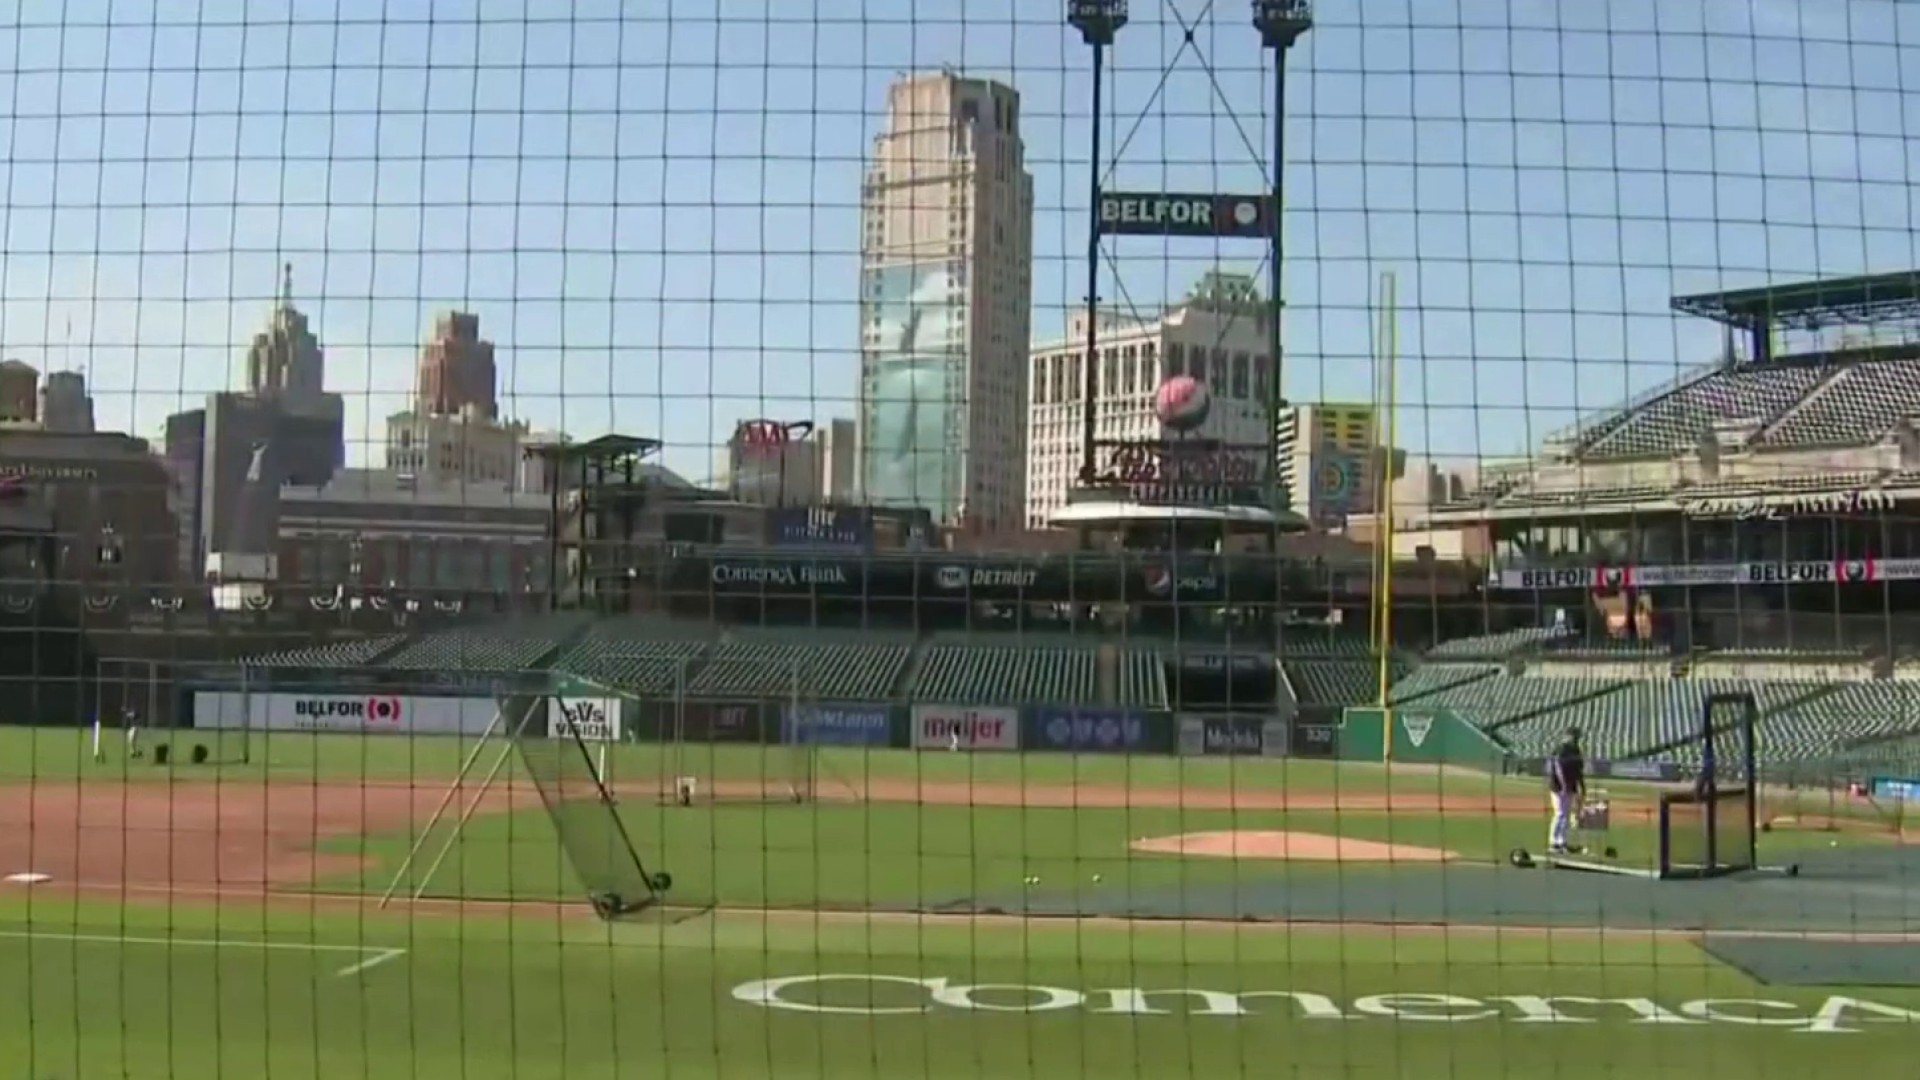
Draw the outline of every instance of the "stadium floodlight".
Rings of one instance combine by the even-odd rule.
[[[1311,4],[1304,0],[1252,0],[1253,23],[1262,33],[1264,47],[1284,51],[1312,27]]]
[[[1082,32],[1083,40],[1097,49],[1112,44],[1116,32],[1128,22],[1128,6],[1126,0],[1067,0],[1067,23]]]
[[[1097,453],[1098,351],[1098,294],[1100,243],[1101,164],[1100,159],[1105,50],[1113,44],[1118,30],[1128,22],[1127,0],[1067,0],[1067,23],[1078,30],[1092,51],[1089,176],[1090,182],[1089,227],[1087,240],[1086,351],[1083,361],[1084,374],[1082,483],[1094,484],[1098,471]]]
[[[1284,395],[1281,314],[1284,303],[1283,188],[1286,86],[1286,61],[1289,49],[1312,27],[1311,5],[1305,0],[1252,0],[1252,24],[1260,31],[1263,47],[1274,52],[1270,161],[1272,206],[1269,259],[1269,296],[1273,309],[1268,321],[1268,347],[1273,372],[1268,388],[1268,436],[1272,459],[1268,463],[1269,505],[1277,508],[1279,501],[1279,417],[1287,402]]]

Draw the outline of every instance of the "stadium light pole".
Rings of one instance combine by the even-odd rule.
[[[1286,65],[1289,48],[1312,28],[1312,14],[1309,0],[1252,0],[1253,24],[1261,34],[1263,47],[1274,52],[1272,102],[1269,282],[1271,310],[1268,320],[1268,342],[1271,361],[1271,377],[1267,392],[1269,419],[1267,426],[1268,457],[1267,476],[1269,510],[1280,510],[1278,417],[1287,404],[1284,396],[1281,322],[1283,275],[1283,172],[1285,139]]]
[[[1084,360],[1082,483],[1091,487],[1097,474],[1097,438],[1096,405],[1098,390],[1098,267],[1100,247],[1100,172],[1102,85],[1106,49],[1112,45],[1118,30],[1128,22],[1127,0],[1067,0],[1067,23],[1079,31],[1092,52],[1092,76],[1089,173],[1090,183],[1089,232],[1087,240],[1087,304],[1086,354]]]

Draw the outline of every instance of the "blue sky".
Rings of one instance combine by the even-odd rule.
[[[945,64],[1018,87],[1036,199],[1035,334],[1050,336],[1082,294],[1090,58],[1047,0],[273,0],[22,0],[0,28],[0,215],[8,252],[0,279],[0,349],[44,367],[88,366],[103,423],[152,435],[166,414],[237,382],[244,344],[262,320],[284,259],[329,353],[328,385],[348,395],[350,438],[404,402],[419,342],[436,308],[467,307],[499,345],[507,409],[543,427],[661,435],[672,466],[702,477],[737,418],[854,415],[859,178],[890,79]],[[1912,266],[1920,5],[1856,0],[1364,0],[1320,0],[1318,28],[1290,57],[1287,185],[1287,393],[1297,400],[1367,396],[1373,282],[1390,269],[1400,282],[1401,442],[1419,451],[1476,456],[1512,454],[1579,416],[1714,356],[1718,331],[1668,313],[1673,293]],[[1111,121],[1126,138],[1112,181],[1125,188],[1248,190],[1262,186],[1269,83],[1244,0],[1137,0],[1115,55]],[[1259,244],[1131,239],[1110,244],[1108,297],[1147,310],[1215,264],[1264,273]],[[1179,57],[1180,21],[1197,24],[1196,48]]]

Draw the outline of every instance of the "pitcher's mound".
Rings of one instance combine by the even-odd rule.
[[[1455,853],[1440,849],[1300,832],[1257,830],[1200,832],[1136,840],[1131,849],[1146,853],[1231,858],[1365,862],[1436,862],[1457,858]]]

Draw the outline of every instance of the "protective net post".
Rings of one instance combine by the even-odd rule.
[[[772,720],[780,730],[780,745],[775,752],[780,760],[787,793],[791,801],[796,803],[811,802],[817,797],[819,754],[818,744],[813,740],[799,737],[802,727],[799,720],[811,711],[816,712],[820,707],[819,695],[813,689],[809,671],[803,663],[795,661],[788,666],[788,688],[780,716]]]
[[[590,696],[574,687],[557,694],[546,688],[514,688],[501,695],[501,714],[528,777],[537,790],[568,861],[598,914],[605,920],[640,910],[659,902],[672,881],[667,874],[651,872],[631,840],[613,794],[598,771],[596,746],[616,736],[626,703],[617,695]]]

